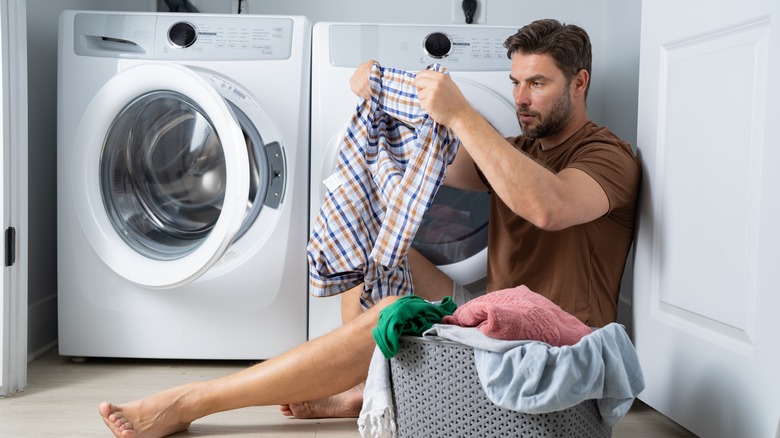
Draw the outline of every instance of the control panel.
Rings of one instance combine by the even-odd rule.
[[[159,16],[156,28],[156,54],[158,59],[182,59],[191,58],[195,52],[199,60],[239,59],[270,60],[286,59],[290,57],[293,21],[285,18],[266,18],[246,16],[241,19],[193,15],[190,21],[181,21],[181,17],[173,17]]]
[[[294,23],[292,19],[281,17],[264,17],[247,15],[219,16],[200,14],[106,14],[80,13],[75,16],[74,27],[74,50],[78,55],[103,57],[171,60],[188,60],[195,59],[203,61],[224,60],[281,60],[290,58],[292,45]]]
[[[355,67],[365,60],[374,59],[385,65],[412,70],[418,70],[436,62],[451,70],[472,71],[488,71],[509,70],[511,62],[503,45],[506,38],[516,32],[516,28],[508,27],[440,26],[409,26],[344,24],[331,26],[330,37],[331,63],[336,66]]]

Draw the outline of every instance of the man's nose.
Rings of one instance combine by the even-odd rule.
[[[527,88],[520,86],[514,88],[514,98],[516,107],[525,106],[529,106],[530,102],[529,94]]]

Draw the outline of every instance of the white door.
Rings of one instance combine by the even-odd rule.
[[[643,2],[637,144],[644,171],[634,269],[634,317],[635,341],[647,383],[641,399],[701,437],[780,437],[780,330],[778,280],[780,261],[780,95],[780,2],[773,0],[726,1],[698,0],[687,2],[656,0]]]

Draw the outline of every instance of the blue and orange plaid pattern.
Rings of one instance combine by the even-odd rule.
[[[337,170],[326,182],[328,191],[312,231],[307,250],[309,272],[310,294],[317,296],[329,296],[341,293],[363,283],[362,304],[366,309],[385,296],[413,294],[410,272],[406,255],[421,221],[445,175],[446,167],[454,158],[460,143],[449,129],[433,121],[420,107],[414,84],[416,73],[393,68],[383,68],[376,64],[372,68],[370,78],[371,97],[357,107],[340,146]],[[434,63],[428,69],[444,72],[444,68]]]

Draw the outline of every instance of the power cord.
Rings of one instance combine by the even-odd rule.
[[[474,17],[477,7],[477,0],[463,0],[462,4],[462,8],[465,16],[465,20],[467,24],[473,24]]]

